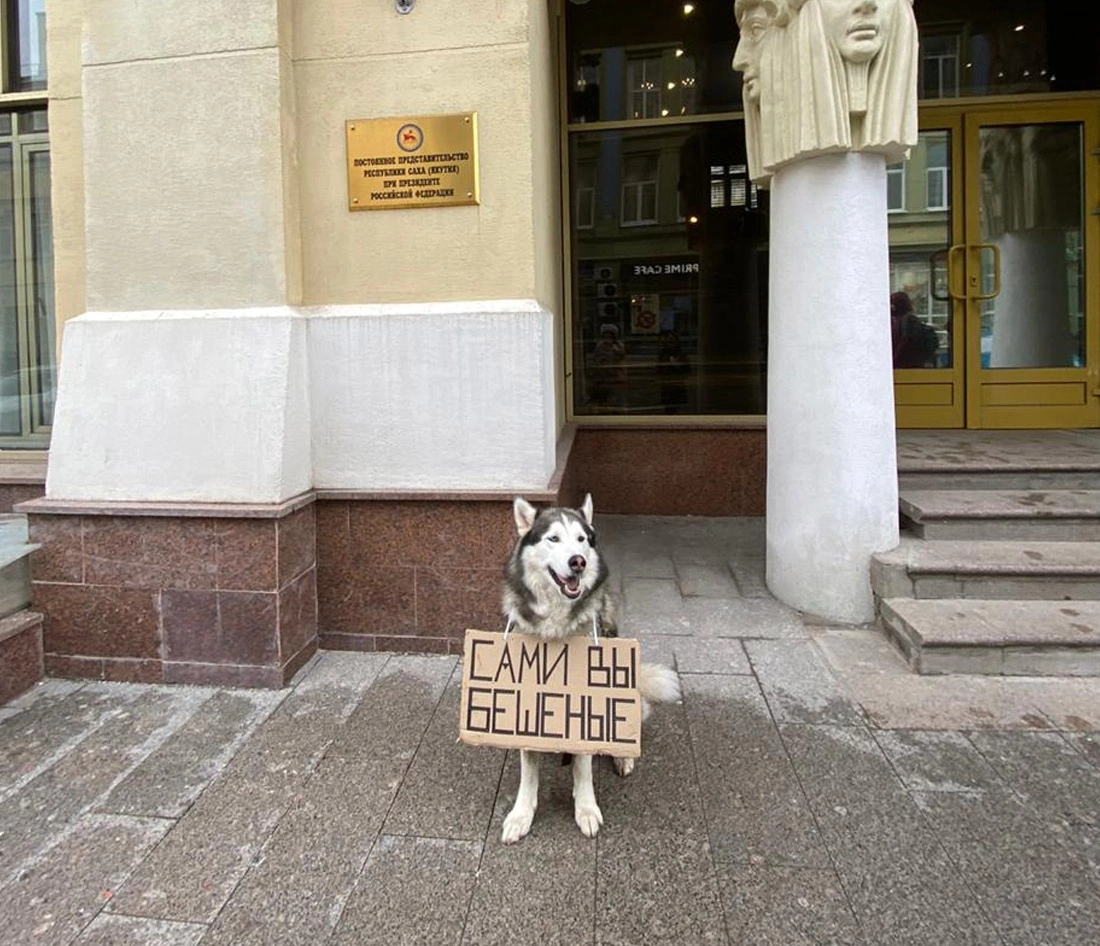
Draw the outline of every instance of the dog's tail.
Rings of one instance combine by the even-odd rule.
[[[664,665],[643,663],[639,669],[637,680],[638,689],[642,699],[642,714],[644,719],[648,715],[653,703],[676,702],[681,699],[681,690],[678,675],[674,670]]]

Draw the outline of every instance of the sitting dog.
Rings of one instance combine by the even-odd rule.
[[[593,501],[589,494],[579,509],[552,507],[538,510],[522,498],[514,499],[513,509],[518,539],[506,565],[502,608],[509,627],[521,632],[552,639],[591,634],[595,625],[604,636],[617,636],[614,598],[607,586],[608,568],[599,552],[593,522]],[[528,834],[537,806],[539,753],[524,750],[520,752],[521,778],[516,800],[503,825],[502,842],[514,843]],[[591,754],[573,757],[573,792],[575,821],[585,836],[594,837],[604,821],[593,790]],[[652,703],[674,701],[680,698],[679,680],[672,669],[659,665],[641,664],[637,679],[643,719],[648,715]],[[614,767],[624,777],[634,770],[634,758],[614,758]]]

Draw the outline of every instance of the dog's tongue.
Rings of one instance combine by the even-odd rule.
[[[565,587],[571,592],[576,592],[579,588],[579,578],[575,575],[569,575],[564,581]]]

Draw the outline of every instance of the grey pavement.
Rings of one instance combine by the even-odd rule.
[[[505,847],[498,835],[519,781],[516,754],[456,743],[459,669],[452,657],[325,652],[279,692],[47,681],[0,711],[0,943],[111,946],[446,944],[765,944],[1083,946],[1100,942],[1100,679],[914,676],[874,627],[825,627],[777,603],[765,589],[762,521],[604,517],[602,541],[625,599],[622,633],[640,638],[644,657],[676,663],[684,684],[682,704],[658,707],[644,729],[642,759],[633,777],[620,780],[605,761],[595,768],[605,825],[595,840],[584,839],[572,821],[569,770],[545,759],[539,809],[529,838]]]

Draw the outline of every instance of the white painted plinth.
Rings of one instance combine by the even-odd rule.
[[[545,489],[556,463],[555,375],[552,313],[530,299],[410,304],[328,306],[307,309],[309,333],[313,479],[317,489],[514,490]]]
[[[767,521],[767,585],[787,605],[828,619],[854,623],[872,620],[874,612],[869,569],[871,555],[898,545],[898,497],[890,325],[885,158],[871,153],[842,153],[801,160],[780,169],[773,180],[771,205],[768,391]]]
[[[279,503],[311,487],[309,383],[305,318],[286,307],[246,309],[87,313],[66,323],[46,486],[46,497],[59,500]]]
[[[556,468],[554,315],[532,299],[419,304],[88,313],[67,323],[46,488],[47,497],[60,500],[278,503],[312,488],[369,491],[528,491],[545,489]]]

